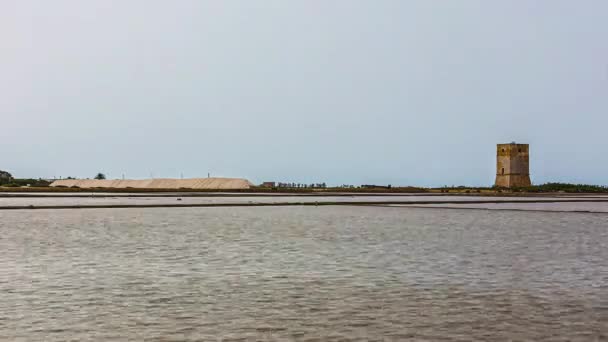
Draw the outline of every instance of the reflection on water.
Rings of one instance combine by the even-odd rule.
[[[0,340],[234,340],[303,341],[362,340],[497,341],[501,340],[590,341],[608,339],[608,216],[587,214],[471,211],[369,207],[267,207],[259,208],[126,209],[0,212]]]

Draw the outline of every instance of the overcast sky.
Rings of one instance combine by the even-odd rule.
[[[608,184],[608,1],[515,0],[507,1],[352,0],[162,1],[143,0],[37,1],[0,0],[0,167],[18,177],[92,177],[101,170],[113,178],[179,177],[220,176],[245,177],[255,182],[278,181],[410,185],[491,185],[495,178],[495,144],[514,141],[531,144],[532,182],[562,181]]]

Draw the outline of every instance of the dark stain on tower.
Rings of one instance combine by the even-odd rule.
[[[529,170],[529,144],[518,144],[514,142],[509,144],[497,144],[497,170],[495,186],[508,188],[515,187],[526,187],[531,185]]]

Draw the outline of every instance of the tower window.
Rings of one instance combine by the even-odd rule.
[[[502,175],[504,175],[505,170],[506,169],[502,168]]]

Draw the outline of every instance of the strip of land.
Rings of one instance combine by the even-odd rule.
[[[418,209],[464,210],[485,211],[503,211],[526,212],[558,213],[568,213],[591,214],[599,214],[608,215],[608,205],[607,205],[600,209],[594,208],[583,209],[551,207],[545,209],[528,206],[527,205],[516,207],[507,208],[503,207],[482,207],[460,206],[447,206],[438,205],[434,206],[428,205],[379,205],[388,208]]]
[[[407,201],[308,201],[266,202],[226,202],[204,203],[153,203],[147,204],[143,203],[131,204],[73,204],[65,205],[61,204],[53,205],[4,205],[0,206],[0,210],[27,210],[50,209],[108,209],[131,208],[173,208],[238,207],[298,206],[356,206],[401,205],[405,206],[428,205],[445,205],[506,204],[510,203],[514,204],[555,203],[608,203],[608,199],[554,198],[540,198],[536,199],[520,199],[516,200],[504,199],[491,199],[469,200],[465,202],[458,200],[439,200]]]
[[[291,193],[287,192],[283,193],[245,192],[236,193],[228,192],[153,192],[145,193],[141,192],[135,193],[91,192],[52,192],[48,193],[42,192],[0,192],[0,198],[153,198],[161,198],[182,197],[186,198],[205,197],[215,198],[222,197],[318,197],[396,197],[404,196],[413,197],[447,197],[451,196],[466,197],[479,197],[483,198],[488,197],[538,197],[589,198],[608,199],[608,194],[562,193],[528,193],[524,192],[510,193],[427,193],[402,193],[358,192],[354,193],[344,192]]]

